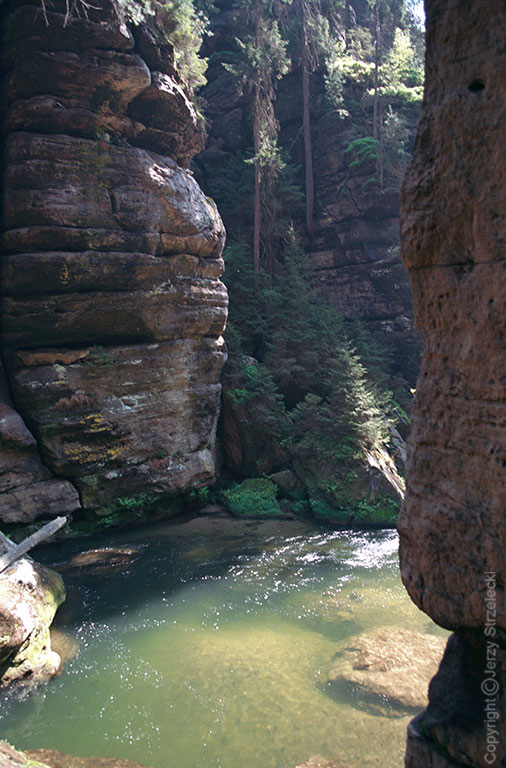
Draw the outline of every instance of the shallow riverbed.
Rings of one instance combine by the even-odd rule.
[[[377,627],[394,626],[432,633],[441,631],[411,603],[400,581],[397,562],[397,534],[392,531],[333,531],[300,521],[244,522],[216,516],[172,523],[47,547],[40,555],[45,562],[60,565],[70,593],[58,625],[79,648],[55,681],[28,696],[1,700],[0,735],[22,749],[50,748],[83,756],[119,756],[153,768],[289,768],[318,753],[357,768],[401,768],[406,727],[411,715],[397,711],[382,717],[352,690],[330,688],[325,675],[337,651],[353,636]],[[89,563],[98,556],[79,558],[82,549],[128,547],[130,555],[117,555],[106,565]],[[77,557],[76,568],[64,565]]]

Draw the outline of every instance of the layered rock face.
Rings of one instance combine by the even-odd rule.
[[[427,0],[427,45],[425,101],[414,154],[403,192],[401,224],[404,262],[410,271],[417,324],[423,338],[424,354],[419,380],[408,454],[407,495],[399,521],[401,569],[404,582],[415,603],[441,625],[456,632],[450,640],[438,674],[431,684],[429,708],[411,730],[407,764],[410,768],[457,765],[506,765],[506,700],[506,578],[504,510],[506,506],[505,287],[504,237],[505,233],[504,177],[506,108],[506,91],[504,84],[506,6],[502,0]]]
[[[65,3],[51,4],[46,23],[39,3],[11,3],[5,14],[6,105],[3,197],[2,348],[10,397],[0,427],[11,472],[3,485],[4,497],[0,522],[25,521],[82,507],[100,512],[124,499],[170,494],[209,482],[214,477],[214,443],[224,351],[221,337],[226,317],[227,296],[221,278],[224,229],[213,202],[205,197],[187,167],[191,157],[202,148],[202,133],[194,110],[177,78],[170,46],[160,46],[146,27],[127,28],[110,0],[103,0],[84,17],[65,18]]]

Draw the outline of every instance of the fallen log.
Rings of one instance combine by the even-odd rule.
[[[7,552],[0,557],[0,574],[12,563],[38,544],[50,537],[60,529],[67,521],[67,517],[63,516],[54,519],[25,539],[19,544],[13,546],[11,542],[1,533],[1,541],[7,548]]]

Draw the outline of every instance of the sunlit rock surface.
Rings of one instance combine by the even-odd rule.
[[[30,759],[43,762],[43,765],[49,768],[144,768],[142,766],[129,760],[114,758],[100,758],[96,757],[84,758],[62,753],[54,750],[41,749],[26,752],[26,756]]]
[[[18,415],[6,414],[24,424],[24,443],[16,445],[16,477],[0,489],[7,494],[0,521],[12,523],[72,512],[78,506],[100,511],[120,498],[150,500],[209,482],[215,471],[214,443],[224,351],[221,335],[226,318],[227,296],[221,281],[224,229],[213,201],[205,197],[187,167],[191,156],[202,148],[202,129],[174,68],[172,47],[159,45],[148,28],[127,29],[110,0],[102,0],[83,17],[65,21],[65,2],[52,3],[46,24],[37,1],[5,11],[5,151],[1,342],[10,392]],[[0,423],[0,452],[12,462],[13,427],[7,430],[5,418]],[[27,466],[22,492],[17,488],[23,460]]]
[[[58,574],[36,563],[28,558],[23,558],[10,565],[0,576],[0,685],[6,686],[32,684],[46,681],[58,673],[61,661],[59,655],[51,649],[49,628],[58,607],[66,597],[62,579]]]
[[[0,742],[0,765],[4,768],[144,768],[138,764],[128,760],[113,758],[83,758],[46,749],[28,751],[24,753],[15,749],[5,742]]]
[[[485,739],[495,724],[492,708],[503,724],[498,727],[502,741],[494,754],[498,765],[505,765],[504,721],[506,598],[506,530],[504,525],[506,445],[505,267],[504,254],[505,221],[504,186],[506,95],[504,84],[506,6],[502,0],[427,0],[427,46],[425,99],[414,155],[404,186],[401,223],[404,263],[410,269],[416,320],[425,346],[408,452],[406,500],[399,521],[402,577],[412,599],[438,623],[458,633],[449,645],[439,673],[430,690],[430,706],[418,723],[427,739],[424,744],[411,734],[408,755],[409,768],[452,764],[480,766],[492,764]],[[489,696],[479,686],[493,670],[498,695]],[[446,755],[450,763],[439,762],[429,755]]]

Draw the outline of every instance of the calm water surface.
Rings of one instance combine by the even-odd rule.
[[[380,626],[397,626],[433,633],[439,630],[411,603],[401,584],[397,562],[396,532],[335,532],[300,521],[248,522],[218,518],[198,518],[178,524],[167,523],[94,540],[83,540],[46,548],[40,558],[62,564],[83,550],[95,547],[128,547],[139,552],[127,565],[64,571],[70,595],[58,621],[79,649],[56,680],[29,696],[1,701],[0,734],[21,749],[49,748],[84,756],[114,756],[127,758],[153,768],[289,768],[317,753],[343,761],[356,768],[401,768],[406,727],[411,715],[379,716],[359,696],[343,689],[338,695],[326,683],[326,673],[336,653],[351,637]]]

